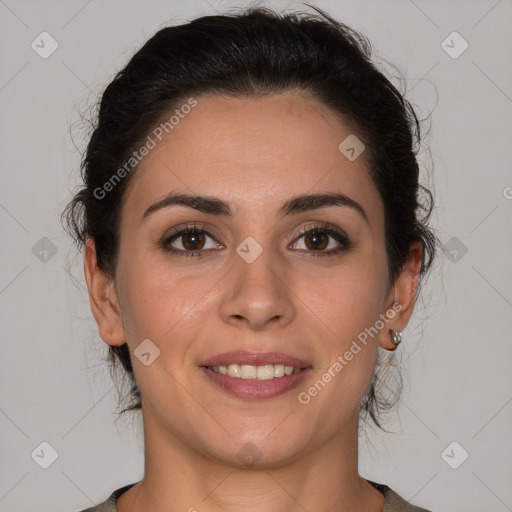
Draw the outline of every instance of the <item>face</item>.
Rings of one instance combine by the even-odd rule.
[[[197,97],[197,104],[143,160],[126,191],[121,212],[119,257],[115,281],[116,299],[136,378],[142,392],[144,416],[171,440],[214,458],[241,465],[240,452],[251,443],[257,448],[261,464],[292,460],[343,434],[357,417],[359,402],[371,383],[380,336],[371,337],[350,360],[343,357],[366,328],[371,328],[393,304],[385,247],[383,203],[369,175],[365,153],[351,162],[337,147],[354,131],[337,115],[313,99],[291,92],[260,99]],[[301,372],[261,381],[240,379],[204,367],[220,363],[216,356],[235,351],[284,354],[300,361]],[[175,194],[201,195],[227,204],[210,204],[201,210],[164,200]],[[309,204],[304,200],[281,208],[293,198],[309,195],[337,194],[345,200]],[[244,359],[238,362],[277,363],[260,371],[280,371],[277,365],[283,356],[263,355],[262,359]],[[144,339],[152,342],[146,346],[146,366],[134,353]],[[243,356],[220,359],[234,365]],[[308,392],[320,378],[325,385]],[[344,360],[342,371],[334,363]]]

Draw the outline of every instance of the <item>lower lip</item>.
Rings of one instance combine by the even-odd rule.
[[[238,397],[246,399],[254,399],[271,398],[280,395],[297,387],[300,383],[310,372],[312,368],[304,368],[301,372],[283,376],[267,380],[251,380],[238,378],[212,371],[205,367],[200,368],[208,377],[208,378],[222,389]]]

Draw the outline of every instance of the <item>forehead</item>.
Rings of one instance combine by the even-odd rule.
[[[369,174],[365,152],[354,160],[349,160],[339,149],[340,144],[355,133],[348,123],[326,106],[311,97],[291,91],[277,95],[255,98],[241,98],[210,96],[197,96],[197,105],[181,116],[173,127],[140,163],[125,194],[124,205],[131,204],[126,215],[142,214],[144,209],[171,191],[214,195],[232,203],[234,212],[258,211],[263,214],[271,208],[276,209],[289,197],[306,193],[341,192],[364,204],[369,216],[379,217],[381,202]]]

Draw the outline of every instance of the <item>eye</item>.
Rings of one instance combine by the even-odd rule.
[[[165,238],[162,242],[163,249],[168,252],[181,255],[188,257],[195,256],[200,256],[205,249],[212,249],[222,247],[221,245],[215,242],[209,247],[205,247],[205,244],[208,238],[214,240],[213,236],[203,229],[195,226],[186,225],[185,227],[176,229],[171,236]]]
[[[340,230],[331,228],[325,225],[318,225],[304,229],[300,234],[298,240],[303,239],[303,248],[298,248],[312,253],[312,257],[337,255],[351,247],[351,243],[346,234]]]

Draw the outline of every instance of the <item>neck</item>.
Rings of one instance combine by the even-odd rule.
[[[361,510],[368,512],[383,512],[385,497],[358,474],[358,417],[353,418],[349,425],[326,443],[313,449],[293,461],[277,463],[263,467],[258,466],[239,468],[205,455],[185,444],[162,428],[152,415],[143,413],[145,438],[145,472],[143,480],[120,497],[117,506],[119,512],[155,510],[169,510],[221,512],[266,512],[270,509],[291,512],[303,512],[308,509],[323,512],[335,510],[342,512]]]

